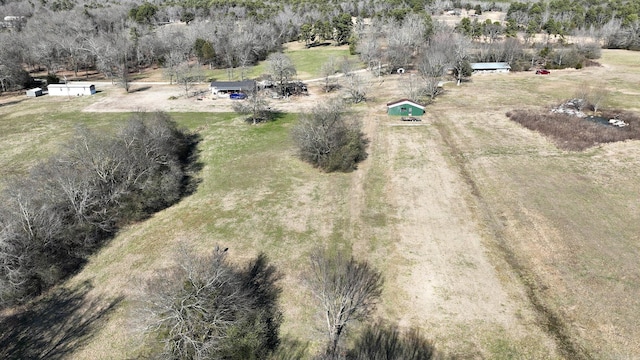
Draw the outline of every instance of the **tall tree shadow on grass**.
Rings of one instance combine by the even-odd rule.
[[[90,299],[86,296],[93,286],[87,281],[72,289],[60,289],[28,306],[26,310],[11,315],[0,317],[0,359],[58,359],[69,358],[72,352],[88,342],[96,330],[108,317],[122,300],[122,297],[111,299]]]

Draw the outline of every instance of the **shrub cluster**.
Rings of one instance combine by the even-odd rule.
[[[367,157],[366,149],[368,142],[361,130],[361,124],[357,121],[346,118],[342,103],[331,102],[326,104],[320,104],[313,108],[311,112],[301,115],[299,123],[292,130],[292,137],[298,148],[298,154],[301,159],[327,172],[338,171],[351,171],[356,169],[358,163]]]
[[[14,179],[5,185],[4,191],[0,195],[0,305],[7,305],[37,294],[79,268],[86,257],[98,248],[122,225],[145,217],[176,202],[189,188],[188,166],[191,162],[195,138],[180,131],[168,115],[162,113],[134,115],[118,133],[113,135],[100,135],[81,128],[60,153],[35,166],[26,177]]]
[[[515,110],[505,114],[512,120],[531,130],[537,131],[552,139],[560,149],[575,151],[581,151],[598,144],[622,141],[634,139],[640,141],[640,116],[627,112],[613,111],[603,112],[602,117],[606,119],[615,118],[622,120],[629,125],[621,128],[592,121],[582,118],[566,114],[544,113],[528,110]]]

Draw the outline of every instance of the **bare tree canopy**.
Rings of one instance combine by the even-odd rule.
[[[386,38],[388,43],[387,60],[391,70],[407,67],[411,63],[413,58],[417,53],[420,44],[424,42],[427,37],[427,25],[424,17],[416,14],[410,14],[400,21],[391,21],[385,28]]]
[[[597,115],[598,111],[602,104],[606,101],[610,94],[610,91],[602,84],[598,85],[596,84],[590,89],[589,94],[587,98],[589,102],[593,107],[593,111],[594,115]]]
[[[286,96],[285,92],[286,88],[285,85],[294,78],[297,72],[295,66],[292,61],[289,57],[282,53],[275,53],[270,55],[267,59],[267,65],[268,71],[276,82],[277,82],[282,96]]]
[[[160,273],[146,284],[140,304],[143,328],[162,342],[165,348],[160,358],[173,359],[265,359],[279,344],[278,332],[282,317],[276,304],[281,290],[275,285],[279,275],[263,254],[254,259],[244,268],[237,268],[227,261],[227,250],[216,246],[212,254],[200,257],[183,247],[178,251],[178,265]]]
[[[341,64],[342,72],[343,73],[342,82],[344,86],[344,89],[348,95],[349,99],[354,103],[366,102],[367,98],[367,93],[371,85],[371,83],[368,74],[364,74],[354,71],[355,64],[348,59],[344,59]]]
[[[434,46],[429,46],[423,53],[418,64],[418,70],[424,82],[423,92],[433,100],[438,95],[440,90],[439,85],[446,70],[447,64],[448,62],[446,53],[442,50]]]
[[[347,325],[353,321],[366,319],[374,309],[382,291],[383,281],[380,273],[369,265],[366,261],[359,261],[351,257],[347,257],[343,252],[329,253],[324,250],[318,250],[311,255],[311,266],[307,279],[311,290],[320,303],[326,322],[326,332],[328,339],[327,355],[331,358],[337,358],[339,342],[345,332]]]
[[[4,33],[0,33],[0,48],[3,48],[0,52],[0,94],[5,91],[20,87],[27,83],[29,78],[27,72],[22,69],[21,64],[22,50],[23,46],[17,37],[11,37]]]
[[[326,92],[330,92],[331,91],[338,86],[335,79],[335,75],[337,71],[337,61],[333,56],[328,58],[326,62],[322,64],[321,70],[321,74],[323,78],[323,87]]]
[[[204,77],[204,74],[202,70],[199,66],[195,66],[187,62],[183,62],[175,68],[175,78],[177,83],[184,89],[185,93],[185,97],[190,97],[189,91],[194,87],[196,83],[201,82]]]

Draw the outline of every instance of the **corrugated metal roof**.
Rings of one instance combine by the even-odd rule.
[[[509,64],[510,63],[502,62],[482,62],[480,63],[471,63],[471,66],[473,70],[498,70],[500,69],[504,70],[505,69],[510,70],[511,68]]]
[[[225,91],[240,90],[250,90],[255,88],[256,84],[255,80],[246,80],[242,81],[212,81],[210,87],[219,90]]]
[[[424,110],[425,108],[424,106],[417,103],[409,99],[403,99],[388,103],[387,102],[387,107],[392,107],[400,105],[409,104],[421,109]]]

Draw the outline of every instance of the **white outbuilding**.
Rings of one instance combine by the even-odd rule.
[[[474,73],[506,73],[510,72],[511,68],[508,62],[482,62],[480,63],[472,63],[470,64]]]
[[[52,96],[75,96],[92,95],[96,93],[95,85],[89,83],[75,82],[70,82],[65,84],[52,84],[48,85],[48,94]]]

